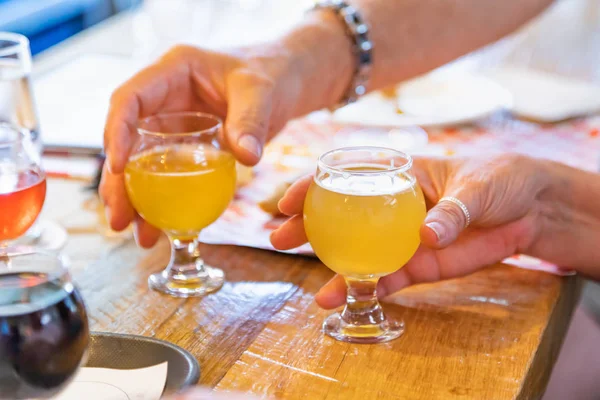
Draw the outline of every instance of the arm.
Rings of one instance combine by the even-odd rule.
[[[375,90],[424,73],[511,33],[551,4],[552,0],[412,0],[349,0],[360,11],[370,28],[370,38],[374,45],[374,63],[369,89]],[[332,105],[341,99],[350,82],[354,66],[350,41],[345,35],[341,22],[330,11],[319,11],[308,15],[303,23],[283,38],[281,43],[288,50],[294,70],[303,76],[304,88],[301,93],[294,115],[301,115],[313,110]]]
[[[600,281],[600,174],[587,172],[552,162],[544,162],[544,169],[551,178],[547,187],[541,194],[541,200],[544,205],[541,212],[540,225],[541,235],[547,240],[540,240],[532,245],[532,251],[539,254],[556,253],[558,258],[555,262],[572,268],[595,279]]]
[[[345,35],[343,25],[332,12],[324,10],[308,14],[303,22],[286,35],[267,45],[233,50],[227,53],[209,51],[187,46],[176,47],[152,65],[136,74],[113,93],[105,129],[105,148],[107,159],[100,187],[101,196],[110,211],[109,220],[114,230],[124,229],[135,217],[139,244],[150,246],[157,240],[158,232],[136,215],[126,195],[123,173],[130,149],[137,138],[135,127],[139,118],[163,112],[200,110],[218,115],[225,120],[225,131],[222,140],[241,163],[254,166],[261,158],[265,142],[278,132],[290,119],[324,107],[332,106],[342,99],[352,78],[355,62],[352,55],[350,39]],[[371,30],[370,37],[374,44],[374,60],[370,89],[380,88],[420,74],[505,35],[541,11],[552,0],[350,0],[362,13]]]

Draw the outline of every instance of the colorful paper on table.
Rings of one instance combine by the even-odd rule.
[[[166,381],[168,364],[166,362],[154,366],[138,369],[123,370],[99,368],[82,368],[65,390],[53,399],[61,400],[160,400]]]
[[[221,218],[201,234],[201,239],[208,243],[238,245],[273,250],[269,242],[269,233],[283,222],[284,218],[275,218],[261,209],[257,204],[272,195],[278,184],[301,174],[314,171],[317,157],[324,151],[350,143],[356,144],[361,137],[366,141],[373,140],[374,129],[340,125],[327,122],[305,119],[292,122],[266,149],[264,160],[255,168],[255,179],[249,184],[239,189],[235,199]],[[460,129],[428,129],[429,141],[425,145],[420,139],[412,143],[398,141],[390,142],[390,146],[402,149],[413,146],[407,151],[413,154],[437,156],[447,155],[468,156],[514,152],[528,155],[533,157],[550,159],[588,170],[597,171],[600,164],[600,118],[581,120],[549,127],[531,123],[492,117],[476,125]],[[568,270],[530,257],[516,256],[507,260],[509,264],[524,268],[542,270],[557,274],[569,274]],[[295,254],[313,254],[309,245],[290,251]]]

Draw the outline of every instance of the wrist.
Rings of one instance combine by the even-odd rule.
[[[572,190],[574,185],[579,178],[577,172],[582,172],[561,163],[549,160],[538,159],[533,161],[537,164],[536,176],[540,176],[540,181],[544,183],[539,196],[541,201],[547,204],[553,208],[559,208],[564,209],[572,207],[573,195],[575,194]]]
[[[333,106],[343,98],[351,82],[355,68],[355,61],[352,49],[352,41],[346,34],[344,25],[333,12],[326,10],[316,10],[307,14],[304,20],[294,29],[275,44],[284,49],[287,54],[288,69],[287,67],[288,80],[295,81],[298,88],[297,99],[294,109],[294,116],[300,116],[312,111]]]
[[[563,198],[560,188],[561,165],[549,160],[539,159],[529,159],[532,166],[527,173],[538,183],[538,191],[536,199],[540,205],[540,210],[539,217],[551,220],[561,220],[564,213],[567,209],[563,203]]]
[[[314,10],[306,15],[303,21],[281,38],[266,44],[239,49],[233,52],[242,62],[242,68],[248,67],[265,75],[274,83],[274,107],[278,108],[275,113],[287,120],[304,115],[313,111],[333,106],[343,99],[355,73],[356,63],[351,40],[346,33],[344,25],[331,10]]]
[[[271,106],[270,128],[276,133],[283,127],[285,123],[296,116],[295,111],[301,88],[301,82],[293,64],[294,55],[280,40],[264,44],[235,49],[230,52],[237,60],[236,69],[250,70],[254,74],[269,82],[272,89],[271,95],[272,99]]]
[[[540,227],[540,242],[545,242],[544,251],[541,256],[560,265],[564,265],[583,273],[600,279],[600,269],[598,269],[598,260],[600,256],[600,230],[600,206],[596,200],[600,195],[600,181],[598,174],[580,170],[554,161],[539,161],[547,183],[543,191],[540,195],[540,199],[544,206]]]

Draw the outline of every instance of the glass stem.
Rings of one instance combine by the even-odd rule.
[[[191,239],[181,239],[173,237],[169,235],[169,239],[171,246],[171,259],[167,268],[167,272],[170,278],[176,281],[188,282],[192,280],[202,279],[206,277],[207,273],[204,267],[204,263],[200,256],[199,242],[197,238]]]
[[[376,289],[379,278],[359,279],[345,277],[346,283],[348,288],[347,293],[347,302],[341,314],[342,320],[348,324],[361,326],[368,325],[376,325],[385,321],[385,317],[382,309],[378,301]]]

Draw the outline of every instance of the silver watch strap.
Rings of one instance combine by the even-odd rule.
[[[336,13],[345,26],[347,34],[353,42],[353,50],[357,61],[351,84],[344,97],[340,103],[333,108],[338,108],[354,102],[366,93],[372,65],[372,53],[373,45],[369,38],[369,28],[357,10],[346,2],[342,0],[323,0],[314,5],[314,10],[329,9]]]

